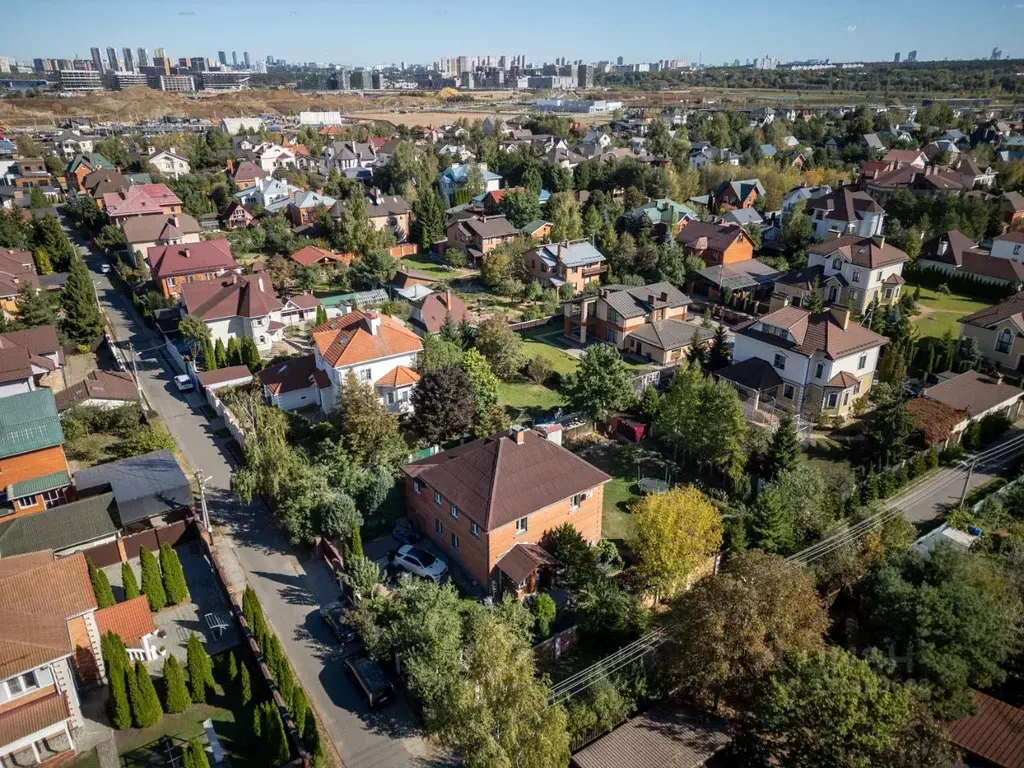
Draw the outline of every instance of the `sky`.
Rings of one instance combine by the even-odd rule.
[[[248,52],[253,57],[369,66],[396,63],[428,63],[442,57],[525,54],[532,64],[563,57],[588,61],[624,59],[628,63],[680,57],[712,64],[767,55],[784,61],[823,58],[839,61],[891,61],[894,53],[917,49],[919,60],[987,58],[994,45],[1013,56],[1024,57],[1024,3],[1001,0],[825,0],[733,0],[725,2],[589,0],[583,3],[522,0],[501,3],[484,0],[301,1],[261,0],[32,0],[4,4],[5,31],[0,31],[0,54],[18,59],[88,57],[90,47],[165,48],[171,58],[201,56],[216,58],[218,50]]]

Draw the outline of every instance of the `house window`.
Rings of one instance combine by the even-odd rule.
[[[840,258],[834,258],[832,264],[832,268],[837,271],[841,270],[842,262]]]
[[[434,501],[435,505],[440,506],[441,506],[441,495],[439,492],[435,491],[434,496]]]
[[[457,506],[451,503],[450,508],[450,516],[454,519],[458,519],[459,513]]]
[[[862,370],[866,367],[867,359],[867,354],[862,354],[858,360],[857,369]]]
[[[46,507],[49,508],[64,503],[65,494],[64,489],[54,489],[43,492],[43,500]]]
[[[885,290],[884,295],[886,299],[891,299],[893,295],[893,289],[890,288]]]
[[[855,270],[852,274],[852,282],[855,283],[859,283],[860,281],[860,274],[859,270]]]
[[[579,509],[583,500],[585,499],[585,494],[581,493],[572,496],[570,500],[570,511],[575,511]]]
[[[459,536],[452,532],[451,537],[451,545],[453,550],[458,551],[460,548],[460,541]]]
[[[776,353],[773,362],[773,366],[778,369],[783,370],[785,369],[786,360],[786,356],[780,353]]]
[[[442,523],[439,519],[435,519],[435,531],[439,536],[443,534],[443,527]]]
[[[391,405],[395,403],[395,396],[394,392],[389,391],[386,396],[387,402],[390,406]]]
[[[820,379],[824,376],[824,362],[818,362],[816,366],[815,373],[815,378]]]
[[[794,398],[795,392],[793,385],[789,384],[785,384],[783,388],[783,398],[791,400]]]
[[[1005,328],[1000,331],[996,341],[995,351],[1002,354],[1006,354],[1010,352],[1012,344],[1012,333],[1009,328]]]
[[[827,408],[835,408],[838,402],[838,393],[829,393],[827,400]]]
[[[366,369],[360,373],[360,377],[365,381],[371,381],[371,369]]]
[[[416,495],[420,495],[421,492],[424,486],[423,482],[417,479],[413,482],[413,490]]]
[[[859,394],[859,393],[861,389],[861,382],[862,381],[858,380],[855,385],[853,391],[854,395]]]
[[[519,518],[515,523],[515,527],[516,535],[520,535],[527,532],[527,517]]]
[[[6,683],[10,697],[18,696],[27,692],[38,688],[39,684],[34,671],[9,679]]]
[[[474,522],[470,522],[470,534],[475,538],[479,538],[479,526]]]
[[[1013,251],[1013,255],[1016,256],[1021,254],[1022,245],[1015,245]]]
[[[843,405],[844,407],[849,404],[850,395],[850,391],[845,391],[843,397]]]
[[[14,503],[16,509],[26,509],[35,506],[37,502],[36,496],[32,495],[16,499]]]

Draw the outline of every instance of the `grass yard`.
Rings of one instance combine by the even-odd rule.
[[[944,295],[934,289],[921,287],[920,302],[921,312],[914,318],[913,323],[920,331],[922,337],[930,337],[941,338],[947,330],[952,332],[954,336],[959,336],[959,318],[990,306],[986,303],[955,294]],[[915,286],[908,285],[905,290],[915,290]]]
[[[536,384],[524,382],[500,382],[498,390],[499,404],[514,409],[527,409],[534,417],[546,412],[565,405],[564,399],[560,393],[542,384]]]
[[[450,268],[436,262],[428,256],[421,254],[411,255],[398,260],[399,269],[407,269],[422,272],[431,276],[438,280],[449,280],[459,278],[471,273],[472,270],[461,268]]]

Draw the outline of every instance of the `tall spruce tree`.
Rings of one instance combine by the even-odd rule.
[[[141,572],[142,576],[141,580],[142,592],[146,595],[151,611],[156,612],[164,608],[167,604],[167,598],[157,560],[149,550],[144,547],[140,549]]]
[[[160,545],[160,564],[164,588],[169,604],[176,605],[187,601],[189,595],[187,585],[181,564],[178,556],[169,543],[165,542]]]
[[[97,602],[98,608],[104,608],[112,606],[116,603],[108,578],[104,572],[98,568],[90,559],[86,558],[89,577]]]
[[[771,481],[784,471],[795,469],[799,465],[801,454],[801,447],[791,414],[785,413],[781,418],[771,441],[764,463],[765,479]]]
[[[712,372],[717,371],[727,366],[731,361],[731,353],[728,346],[728,342],[724,325],[720,323],[717,325],[707,357],[706,368]]]
[[[192,704],[186,684],[183,671],[176,657],[172,654],[168,656],[163,668],[163,675],[165,695],[165,712],[172,714],[186,711]]]
[[[792,542],[792,519],[788,509],[786,509],[782,496],[769,485],[757,497],[750,519],[749,541],[751,546],[769,553],[786,553],[790,547]]]
[[[18,322],[23,326],[30,328],[51,325],[55,325],[55,312],[49,296],[43,291],[37,289],[26,282],[22,286],[17,297],[15,313]]]
[[[102,332],[102,321],[91,278],[85,265],[80,257],[76,256],[70,260],[69,276],[61,295],[61,306],[64,313],[62,328],[66,337],[72,341],[81,344],[87,343],[95,339]]]

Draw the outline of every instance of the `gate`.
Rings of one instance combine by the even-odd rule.
[[[108,543],[98,545],[89,549],[83,550],[83,554],[93,562],[98,568],[102,568],[117,564],[121,562],[120,552],[116,540]]]

